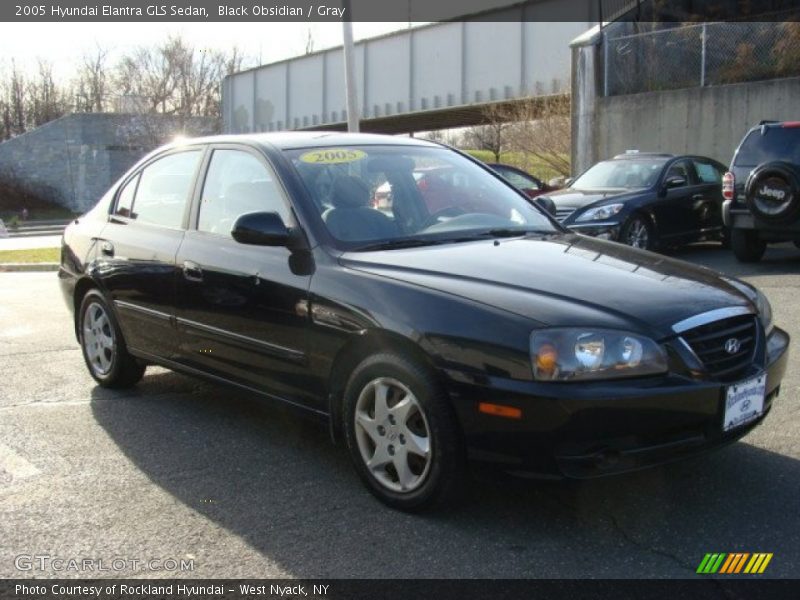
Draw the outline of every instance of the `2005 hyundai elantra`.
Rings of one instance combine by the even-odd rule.
[[[762,421],[777,396],[787,360],[788,335],[773,324],[768,300],[750,285],[676,260],[568,232],[487,167],[449,148],[411,139],[325,132],[202,138],[164,147],[147,156],[118,181],[92,210],[65,230],[59,276],[90,374],[104,387],[134,386],[150,363],[231,384],[295,406],[329,421],[332,435],[346,443],[358,473],[372,493],[391,506],[411,510],[452,499],[466,475],[467,459],[492,463],[511,473],[583,478],[631,470],[698,453],[736,440]],[[374,192],[389,183],[392,205],[375,209]]]

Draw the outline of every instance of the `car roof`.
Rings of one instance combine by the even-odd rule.
[[[673,158],[675,155],[667,153],[647,152],[640,152],[636,151],[634,152],[628,152],[614,156],[611,160],[621,160],[659,158]]]
[[[770,127],[796,127],[800,126],[800,121],[787,121],[765,120],[758,122],[760,123],[752,128],[758,128],[763,126]]]
[[[323,147],[362,145],[386,145],[440,147],[440,145],[429,141],[406,137],[364,133],[348,133],[329,131],[302,131],[290,132],[216,135],[177,141],[172,145],[212,143],[242,143],[254,145],[272,146],[282,150]]]
[[[758,124],[751,127],[745,135],[742,141],[751,133],[754,131],[764,130],[776,128],[796,128],[800,127],[800,121],[784,121],[762,120]]]

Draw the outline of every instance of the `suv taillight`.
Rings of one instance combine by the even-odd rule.
[[[734,174],[730,172],[726,172],[722,179],[722,193],[723,197],[727,200],[733,200],[734,198],[735,178]]]

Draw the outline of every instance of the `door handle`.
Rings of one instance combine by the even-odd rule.
[[[199,282],[203,282],[203,273],[201,267],[197,264],[191,261],[184,261],[183,266],[183,274],[185,279],[189,281]]]
[[[692,196],[692,200],[696,201],[705,200],[706,198],[704,194],[696,194]]]
[[[102,254],[106,256],[113,257],[114,255],[114,246],[111,242],[106,240],[101,242],[100,249]]]

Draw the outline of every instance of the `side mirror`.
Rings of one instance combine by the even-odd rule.
[[[278,247],[287,246],[292,238],[292,232],[284,223],[277,212],[254,212],[241,215],[235,222],[231,234],[236,241],[243,244]]]
[[[664,185],[665,189],[670,189],[678,187],[682,187],[686,185],[687,181],[685,177],[675,175],[677,176],[670,176],[665,180]]]
[[[556,215],[556,207],[555,203],[551,198],[544,196],[539,196],[533,200],[534,203],[551,215],[554,216]]]

